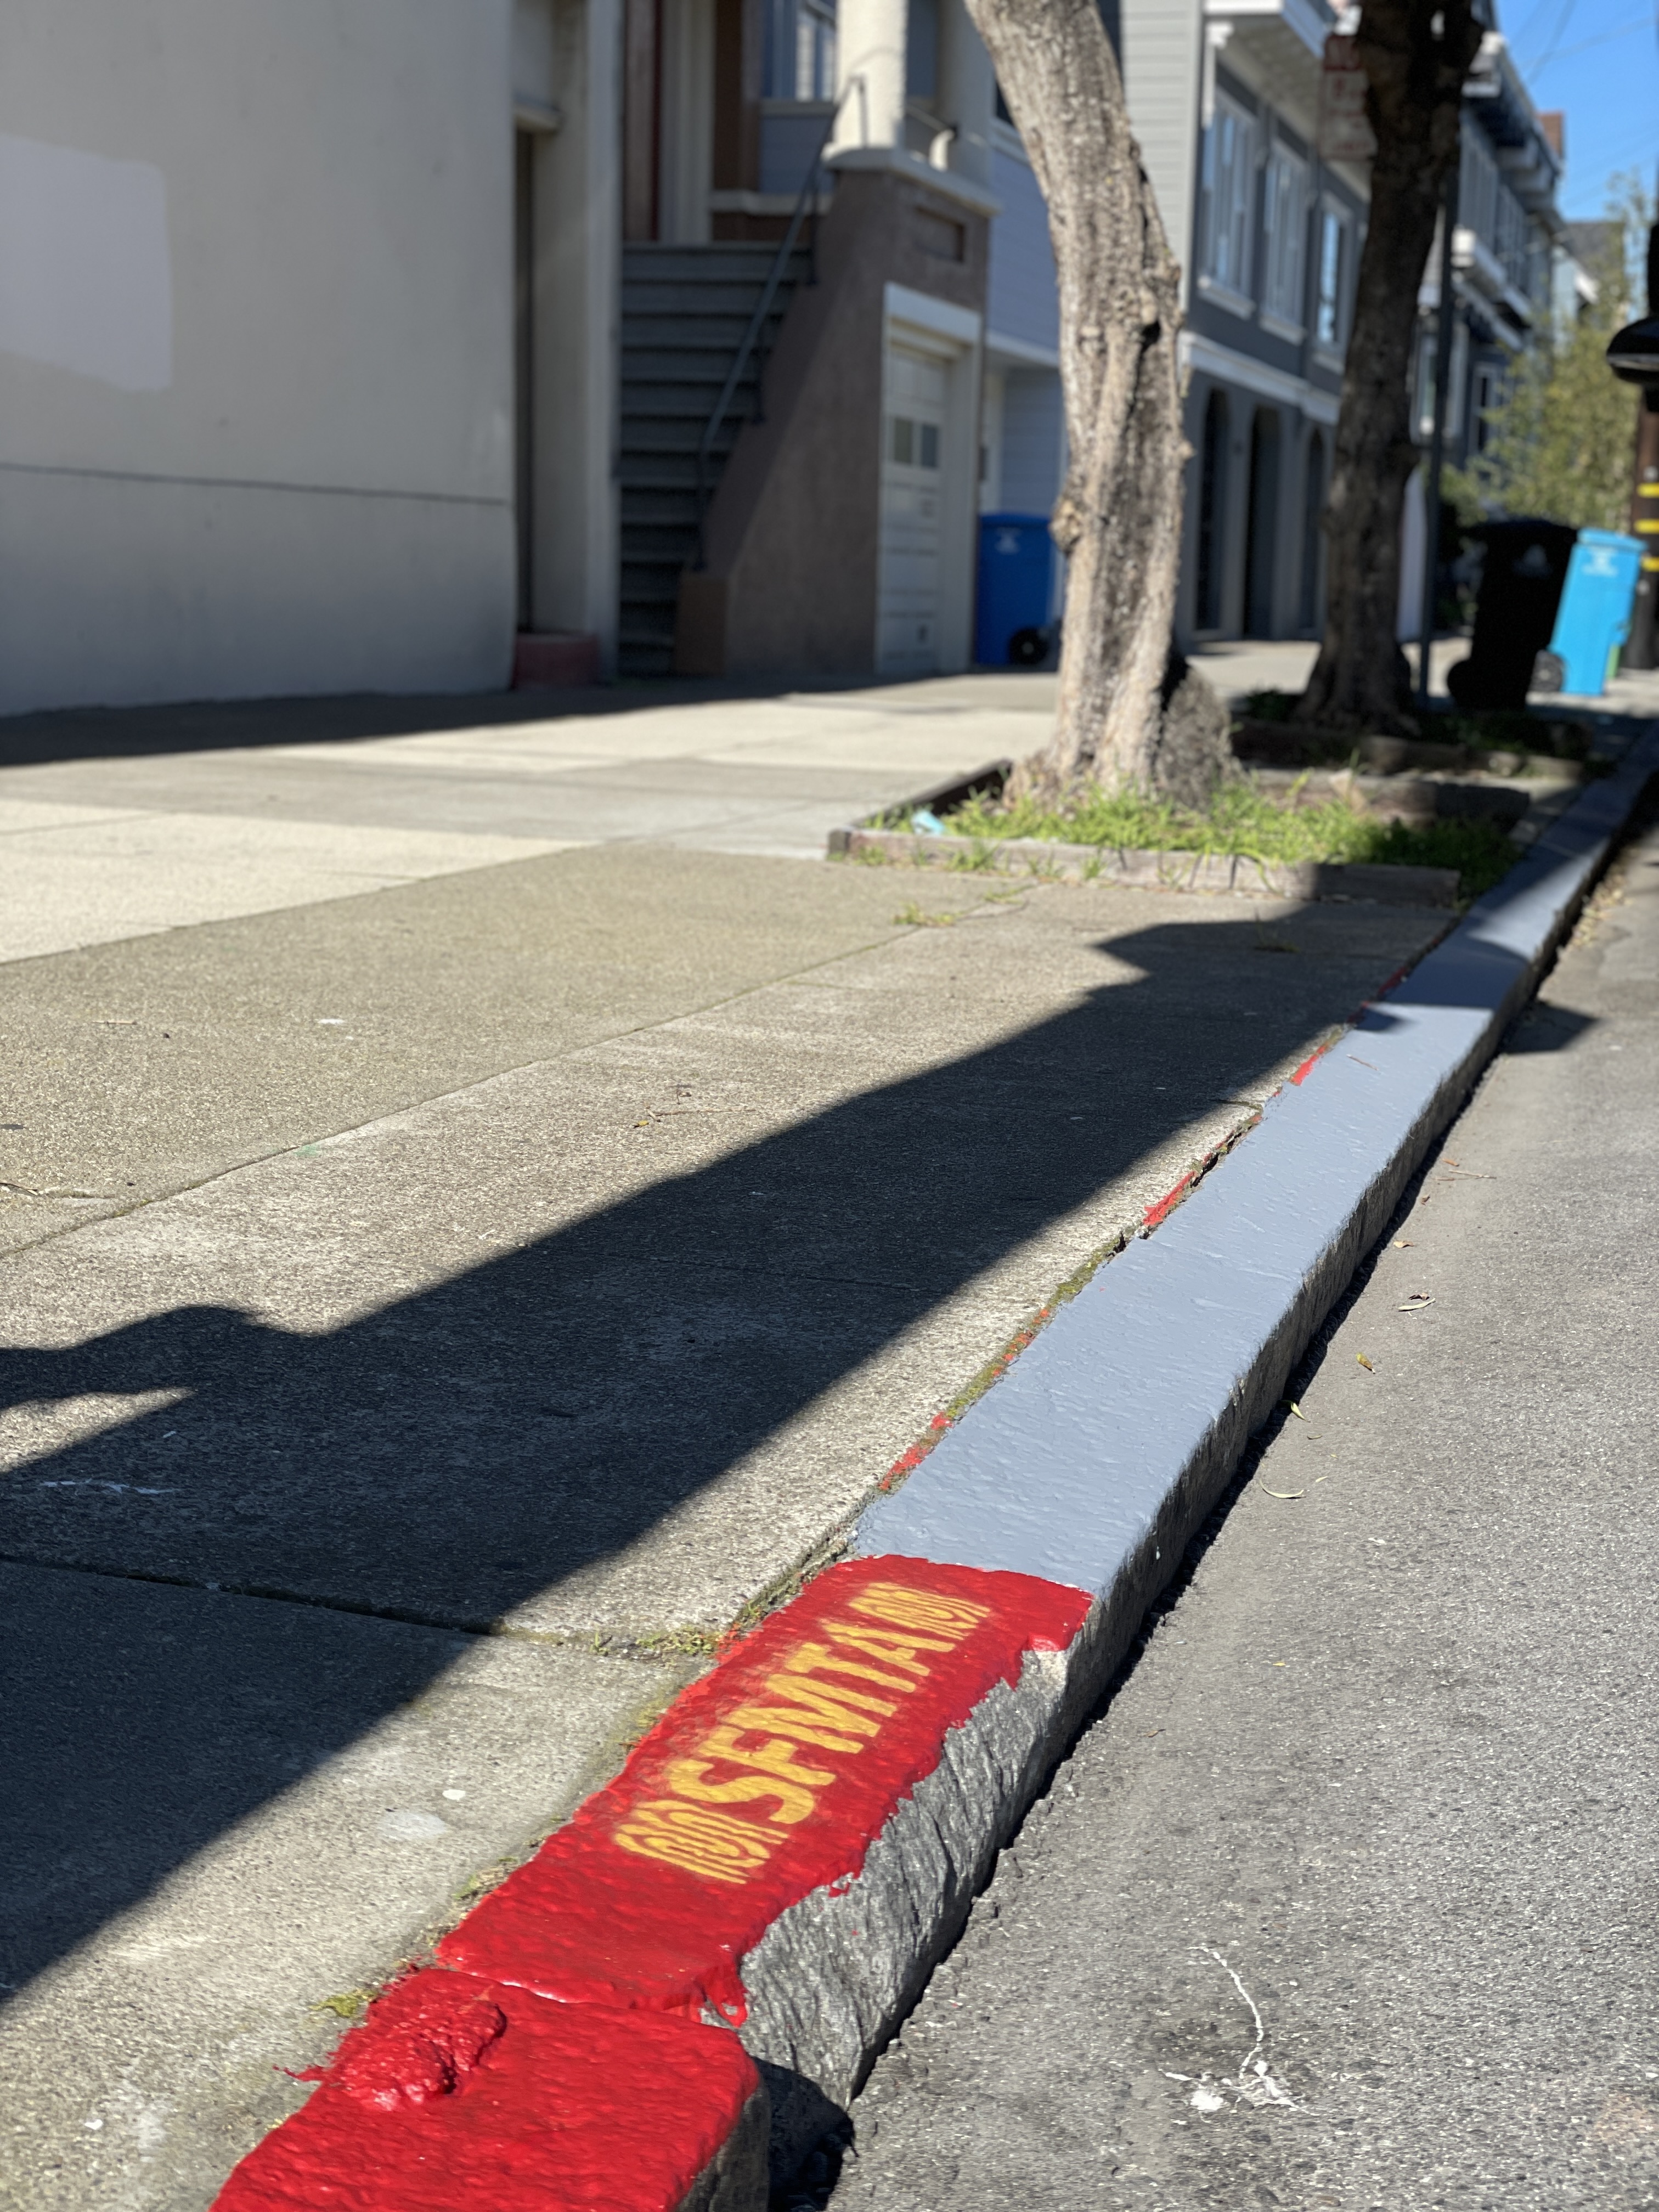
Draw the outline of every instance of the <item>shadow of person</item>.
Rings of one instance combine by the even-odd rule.
[[[1356,1004],[1434,918],[1316,908],[1275,918],[1270,943],[1254,921],[1170,921],[1097,944],[1133,973],[970,1052],[882,1084],[385,1306],[314,1334],[272,1327],[231,1310],[165,1303],[69,1348],[19,1345],[0,1352],[0,1400],[13,1408],[81,1398],[188,1394],[30,1458],[8,1474],[3,1553],[11,1563],[281,1599],[447,1632],[478,1632],[642,1543],[780,1431],[1039,1232],[1087,1205],[1218,1101],[1241,1098]],[[27,1662],[45,1686],[12,1770],[14,1806],[35,1792],[11,1894],[67,1850],[117,1870],[15,1936],[8,1979],[19,1979],[262,1800],[272,1786],[271,1756],[242,1746],[236,1717],[248,1669],[223,1607],[198,1626],[191,1694],[224,1714],[191,1739],[214,1744],[210,1772],[144,1844],[143,1767],[167,1756],[148,1729],[142,1759],[120,1716],[173,1698],[178,1652],[126,1638],[118,1683],[52,1703],[52,1620],[33,1607]],[[376,1722],[390,1678],[366,1664],[360,1682],[337,1678],[303,1747],[308,1760]],[[782,1456],[775,1498],[811,1521],[821,1474]],[[793,1563],[766,1528],[732,1529],[757,1563],[752,1587]],[[52,1781],[69,1756],[78,1777],[71,1792]],[[940,1398],[968,1376],[940,1373]]]

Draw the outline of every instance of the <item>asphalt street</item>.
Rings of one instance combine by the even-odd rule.
[[[1256,2206],[1380,2212],[1636,2207],[1659,2203],[1659,1835],[1653,1790],[1659,1744],[1658,1375],[1654,1357],[1659,1225],[1659,829],[1629,846],[1563,957],[1311,1354],[1114,1689],[1002,1861],[964,1936],[853,2109],[854,2137],[830,2194],[836,2212],[1237,2212]]]

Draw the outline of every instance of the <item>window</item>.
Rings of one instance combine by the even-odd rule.
[[[836,86],[836,10],[831,0],[798,0],[795,19],[795,42],[793,95],[799,100],[818,101],[834,99]]]
[[[1321,211],[1317,271],[1318,288],[1315,325],[1316,342],[1322,349],[1340,353],[1346,343],[1346,301],[1352,252],[1352,226],[1346,212],[1328,205]]]
[[[1471,230],[1490,247],[1493,244],[1497,224],[1499,182],[1495,158],[1482,131],[1465,127],[1462,133],[1458,200],[1458,224]]]
[[[1250,282],[1250,240],[1254,173],[1254,126],[1250,118],[1218,92],[1212,120],[1205,137],[1202,173],[1203,274],[1240,296],[1249,295]]]
[[[1276,147],[1267,166],[1265,189],[1266,265],[1263,304],[1269,312],[1299,329],[1303,323],[1304,240],[1306,228],[1306,164],[1284,146]]]
[[[890,459],[897,465],[935,471],[939,467],[939,431],[938,424],[896,416],[890,417]]]

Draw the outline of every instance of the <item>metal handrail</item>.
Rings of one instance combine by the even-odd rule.
[[[757,349],[811,205],[812,221],[807,283],[816,283],[817,206],[822,166],[842,106],[855,87],[862,90],[863,77],[850,77],[836,100],[808,168],[785,234],[774,257],[761,295],[702,437],[696,453],[696,550],[693,566],[699,570],[706,566],[704,525],[711,489],[708,481],[708,464],[750,359]],[[757,387],[756,420],[763,420]]]

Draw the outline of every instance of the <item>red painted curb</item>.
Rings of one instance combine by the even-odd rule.
[[[520,1989],[428,1970],[391,1988],[343,2041],[308,2102],[245,2158],[216,2201],[222,2212],[678,2212],[748,2120],[756,2189],[764,2189],[764,2100],[757,2071],[736,2036],[687,2022],[553,2005]]]
[[[759,2162],[721,2203],[764,2203],[765,2101],[755,2065],[730,2029],[746,2016],[742,1962],[783,1911],[817,1890],[850,1884],[901,1801],[939,1765],[949,1731],[964,1723],[999,1682],[1018,1685],[1027,1653],[1067,1650],[1091,1610],[1087,1593],[1024,1576],[879,1557],[835,1565],[720,1658],[635,1747],[623,1770],[438,1947],[437,1964],[392,1986],[343,2040],[309,2101],[243,2160],[216,2201],[216,2212],[676,2212],[725,2148],[746,2130]]]
[[[1156,1228],[1180,1200],[1194,1182],[1196,1170],[1190,1170],[1184,1173],[1169,1192],[1146,1209],[1143,1217],[1143,1227],[1148,1229]]]
[[[1090,1610],[1086,1594],[1028,1577],[878,1558],[830,1568],[687,1691],[632,1753],[621,1777],[594,1796],[438,1948],[443,1963],[564,2000],[744,2021],[746,2009],[740,1962],[782,1911],[820,1887],[853,1880],[900,1800],[938,1765],[947,1732],[964,1721],[997,1681],[1017,1682],[1027,1651],[1065,1650]]]

